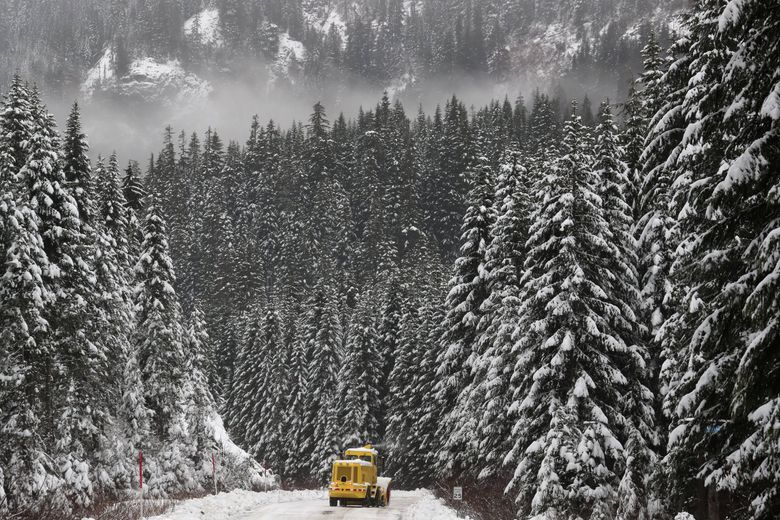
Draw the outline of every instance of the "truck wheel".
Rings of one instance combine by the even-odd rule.
[[[336,507],[338,504],[338,500],[334,498],[330,498],[329,501],[329,506],[332,507]]]

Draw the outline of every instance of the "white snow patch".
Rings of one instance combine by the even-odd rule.
[[[279,39],[279,56],[281,57],[286,55],[294,57],[297,61],[302,61],[305,56],[305,48],[302,42],[292,39],[287,32],[280,34]]]
[[[780,119],[780,81],[774,85],[774,86],[762,105],[760,112],[761,115],[776,120]]]
[[[345,43],[346,33],[346,25],[337,10],[333,9],[319,27],[323,33],[328,33],[333,26],[340,36],[342,41],[342,47]]]
[[[233,442],[226,431],[221,415],[215,414],[207,421],[213,432],[214,440],[221,446],[224,453],[243,460],[250,457],[248,453]]]
[[[235,490],[228,493],[221,493],[217,495],[210,495],[202,498],[187,500],[177,504],[172,512],[151,518],[158,520],[211,520],[239,518],[246,518],[247,514],[258,508],[269,504],[302,501],[307,500],[326,500],[325,490],[309,491],[284,491],[278,490],[266,492],[255,492],[243,490]]]
[[[279,78],[285,78],[294,83],[298,71],[295,70],[294,65],[301,66],[306,54],[305,48],[302,42],[292,39],[287,32],[279,34],[279,50],[275,59],[271,67],[271,76],[269,80],[269,86],[274,84]]]
[[[399,77],[393,80],[387,89],[388,95],[391,99],[394,99],[409,89],[416,82],[414,75],[406,72]]]
[[[348,460],[344,459],[340,459],[333,462],[336,464],[351,464],[369,467],[373,465],[370,462],[357,459],[350,459]]]
[[[114,79],[114,54],[112,48],[107,48],[101,57],[88,73],[82,86],[82,90],[90,96],[98,87]]]
[[[212,7],[204,10],[187,20],[184,25],[184,31],[186,36],[192,36],[195,30],[196,22],[199,26],[200,42],[205,45],[221,46],[223,42],[219,30],[219,13],[217,9]]]
[[[419,490],[409,493],[418,495],[422,498],[403,514],[403,520],[455,520],[463,517],[459,517],[455,511],[445,505],[442,500],[436,498],[430,491],[424,490]],[[399,492],[394,492],[395,497],[402,494]],[[469,520],[471,517],[464,517]]]
[[[364,447],[359,447],[357,448],[349,448],[345,451],[352,453],[352,452],[361,454],[372,455],[378,455],[378,451],[376,449]]]
[[[159,61],[150,57],[137,58],[130,64],[128,74],[118,79],[114,72],[114,57],[111,49],[107,49],[99,61],[88,73],[82,87],[82,91],[88,98],[100,91],[111,91],[119,95],[132,96],[140,96],[149,101],[181,104],[205,99],[212,92],[212,86],[206,81],[193,74],[186,71],[178,60]]]
[[[670,433],[668,439],[668,443],[667,445],[669,449],[679,443],[682,438],[685,434],[687,429],[687,425],[683,423],[674,428]]]

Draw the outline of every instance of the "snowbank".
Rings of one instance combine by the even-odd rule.
[[[242,517],[260,507],[269,504],[291,502],[306,500],[326,500],[325,491],[284,491],[254,492],[242,490],[235,490],[228,493],[221,493],[217,495],[210,495],[203,498],[187,500],[180,503],[170,513],[152,518],[156,520],[191,520],[200,519],[204,520],[217,519],[223,519],[227,520]]]
[[[255,492],[237,490],[230,492],[181,502],[169,513],[155,517],[151,520],[236,520],[252,518],[252,514],[263,506],[304,501],[322,502],[323,510],[328,511],[326,491],[281,491]],[[427,490],[418,490],[411,492],[399,491],[392,494],[396,498],[404,498],[413,497],[418,498],[410,507],[402,512],[404,520],[454,520],[458,518],[457,513],[448,507]],[[292,513],[304,513],[314,510],[308,509],[298,511],[299,506],[292,506],[288,509]],[[370,511],[369,515],[374,518],[376,511]],[[387,511],[391,514],[397,514],[397,511]],[[354,511],[353,515],[357,518],[358,514]],[[279,510],[274,507],[274,513]],[[308,503],[307,508],[312,506]]]
[[[420,496],[420,500],[411,506],[404,514],[403,519],[406,520],[455,520],[459,518],[456,512],[447,506],[441,499],[437,499],[429,490],[418,490],[410,493],[416,495]],[[394,492],[393,496],[404,496],[404,492]],[[465,517],[466,520],[470,520],[470,517]]]

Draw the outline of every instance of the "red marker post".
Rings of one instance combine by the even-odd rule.
[[[139,480],[141,492],[143,489],[143,452],[139,450]]]
[[[214,495],[218,494],[217,474],[216,457],[214,452],[212,452],[212,467],[214,486]]]
[[[143,520],[144,516],[144,511],[143,488],[143,452],[139,450],[139,483],[141,495],[140,508],[141,515],[140,515]]]

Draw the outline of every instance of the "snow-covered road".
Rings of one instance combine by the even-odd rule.
[[[458,515],[425,489],[412,492],[397,491],[393,493],[390,506],[386,508],[330,507],[325,493],[321,491],[276,491],[261,493],[237,491],[181,502],[171,512],[150,520],[347,520],[456,520]]]
[[[394,497],[388,508],[330,507],[325,499],[276,504],[263,507],[258,510],[236,518],[236,520],[308,520],[317,519],[340,520],[366,520],[373,519],[396,520],[406,520],[405,513],[411,511],[413,506],[417,505],[423,498],[419,495],[407,495],[409,496]]]

